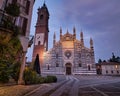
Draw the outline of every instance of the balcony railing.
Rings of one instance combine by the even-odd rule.
[[[12,31],[15,32],[12,34],[17,35],[19,34],[24,35],[23,33],[24,33],[22,28],[18,27],[20,26],[15,25],[15,22],[16,18],[8,14],[3,10],[0,9],[0,28]]]
[[[0,9],[0,27],[5,27],[3,28],[11,29],[13,26],[14,20],[15,18],[9,15],[3,10]]]

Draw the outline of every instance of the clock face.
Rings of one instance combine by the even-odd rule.
[[[38,33],[40,34],[36,34],[35,43],[35,45],[43,45],[44,41],[44,33]]]

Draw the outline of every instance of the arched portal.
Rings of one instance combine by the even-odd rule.
[[[67,63],[65,64],[66,68],[66,75],[71,75],[72,74],[71,70],[72,68],[72,64],[71,63]]]

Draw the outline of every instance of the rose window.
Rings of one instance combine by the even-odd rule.
[[[65,53],[65,56],[69,59],[71,56],[71,51],[67,50]]]

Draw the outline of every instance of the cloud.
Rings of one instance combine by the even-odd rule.
[[[50,18],[49,27],[50,31],[49,33],[51,37],[50,38],[49,37],[50,41],[49,45],[52,46],[52,36],[55,30],[57,34],[57,38],[59,38],[59,32],[60,26],[62,27],[63,31],[63,33],[65,33],[67,29],[72,33],[72,30],[73,26],[76,26],[77,33],[79,36],[79,33],[81,30],[82,27],[84,34],[86,40],[89,40],[89,37],[92,37],[94,41],[94,42],[96,61],[100,58],[105,59],[109,58],[112,52],[115,52],[115,54],[120,56],[120,43],[119,45],[120,40],[119,35],[120,37],[120,0],[48,0],[47,3],[48,9],[50,13]],[[33,6],[37,7],[39,3],[39,0],[36,0],[37,4]],[[35,8],[34,10],[36,10]],[[35,26],[34,24],[33,26]]]
[[[84,33],[88,34],[87,37],[88,39],[88,36],[93,37],[95,42],[96,52],[95,52],[97,56],[96,55],[97,59],[96,59],[97,61],[98,57],[102,58],[104,57],[105,59],[109,57],[107,56],[110,55],[113,51],[116,52],[117,55],[120,55],[120,45],[119,43],[120,39],[119,40],[120,33],[120,13],[120,8],[119,3],[120,5],[120,0],[64,0],[60,11],[61,15],[57,16],[59,17],[59,24],[65,24],[68,26],[74,26],[73,22],[74,23],[77,25],[79,32],[81,28],[81,27],[85,29],[82,29],[87,31]],[[104,51],[103,49],[100,49],[104,47]],[[64,29],[66,26],[64,27],[63,25]],[[101,52],[101,54],[98,53]],[[80,25],[82,26],[79,26]]]

